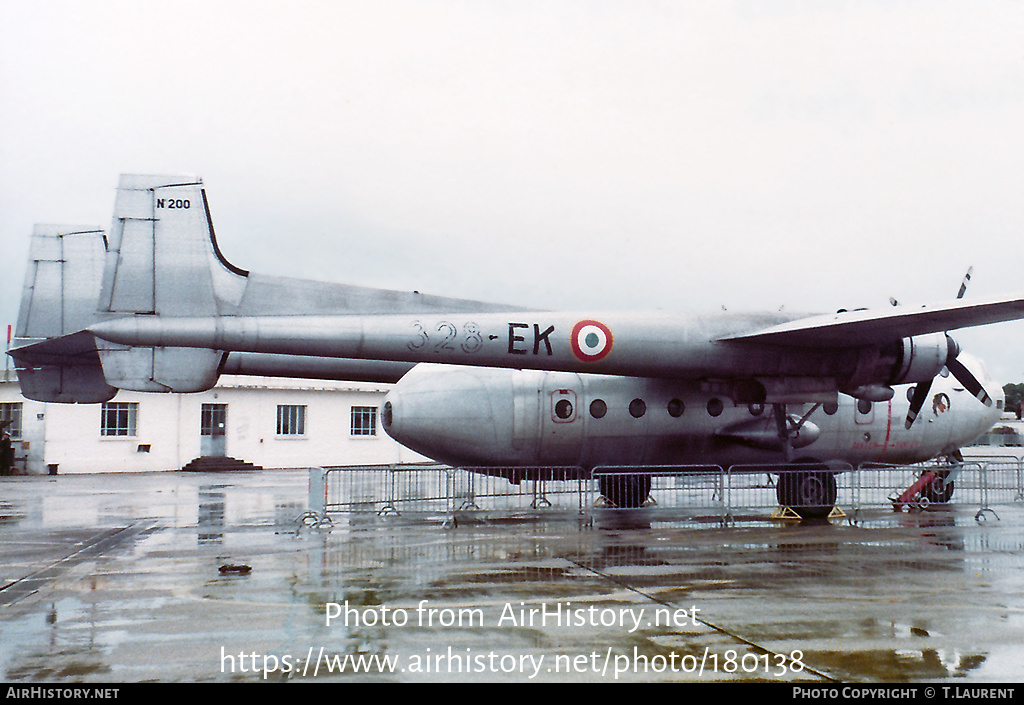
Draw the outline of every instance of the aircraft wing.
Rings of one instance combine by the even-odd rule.
[[[750,342],[799,347],[832,348],[878,344],[897,339],[1024,318],[1024,297],[975,301],[959,300],[946,304],[923,306],[919,308],[899,307],[887,310],[868,310],[848,311],[802,318],[767,328],[719,338],[723,341]]]

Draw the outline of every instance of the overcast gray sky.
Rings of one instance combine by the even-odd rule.
[[[109,223],[119,173],[192,173],[204,179],[221,248],[232,262],[254,271],[493,300],[546,308],[709,310],[775,308],[815,311],[951,298],[969,264],[975,267],[970,294],[985,297],[1024,289],[1024,3],[979,1],[747,2],[391,1],[111,1],[0,0],[0,323],[15,323],[30,230],[35,222]],[[1024,324],[1013,323],[957,336],[1006,381],[1024,381]]]

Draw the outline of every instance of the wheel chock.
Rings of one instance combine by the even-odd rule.
[[[772,513],[771,518],[773,519],[796,520],[803,520],[791,507],[785,506],[784,507],[780,507]]]
[[[804,519],[795,510],[787,506],[783,506],[774,511],[770,518],[777,520],[794,520],[801,521]],[[836,505],[826,518],[829,519],[841,519],[846,518],[846,514]]]

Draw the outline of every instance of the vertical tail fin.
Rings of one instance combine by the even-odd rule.
[[[208,316],[230,313],[238,304],[244,292],[248,273],[228,263],[217,247],[202,180],[188,177],[138,175],[122,175],[118,188],[99,305],[101,311],[120,314],[152,314],[170,316]]]
[[[146,175],[122,175],[119,183],[99,297],[100,315],[214,316],[235,311],[244,293],[249,273],[227,263],[217,247],[202,181],[196,178]],[[214,386],[223,354],[215,350],[180,348],[136,348],[98,341],[100,358],[107,381],[117,387],[143,391],[200,391]]]
[[[16,347],[10,352],[16,363],[23,396],[41,401],[94,403],[111,399],[117,390],[105,382],[93,336],[83,330],[97,321],[96,303],[103,271],[105,250],[103,231],[95,227],[37,225],[33,232],[25,281],[16,330]]]
[[[37,225],[33,232],[25,281],[17,325],[17,337],[24,340],[53,338],[76,332],[97,322],[96,305],[104,263],[105,248],[103,231],[97,227],[50,225]]]

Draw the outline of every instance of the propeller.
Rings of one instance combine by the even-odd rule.
[[[947,370],[974,396],[986,406],[991,406],[993,402],[991,398],[977,379],[957,358],[960,352],[960,346],[947,334],[946,336],[948,351],[945,365]],[[923,405],[929,396],[932,380],[916,384],[904,426],[909,430],[918,416]],[[974,267],[970,267],[967,272],[961,284],[957,299],[961,299],[964,295]]]

